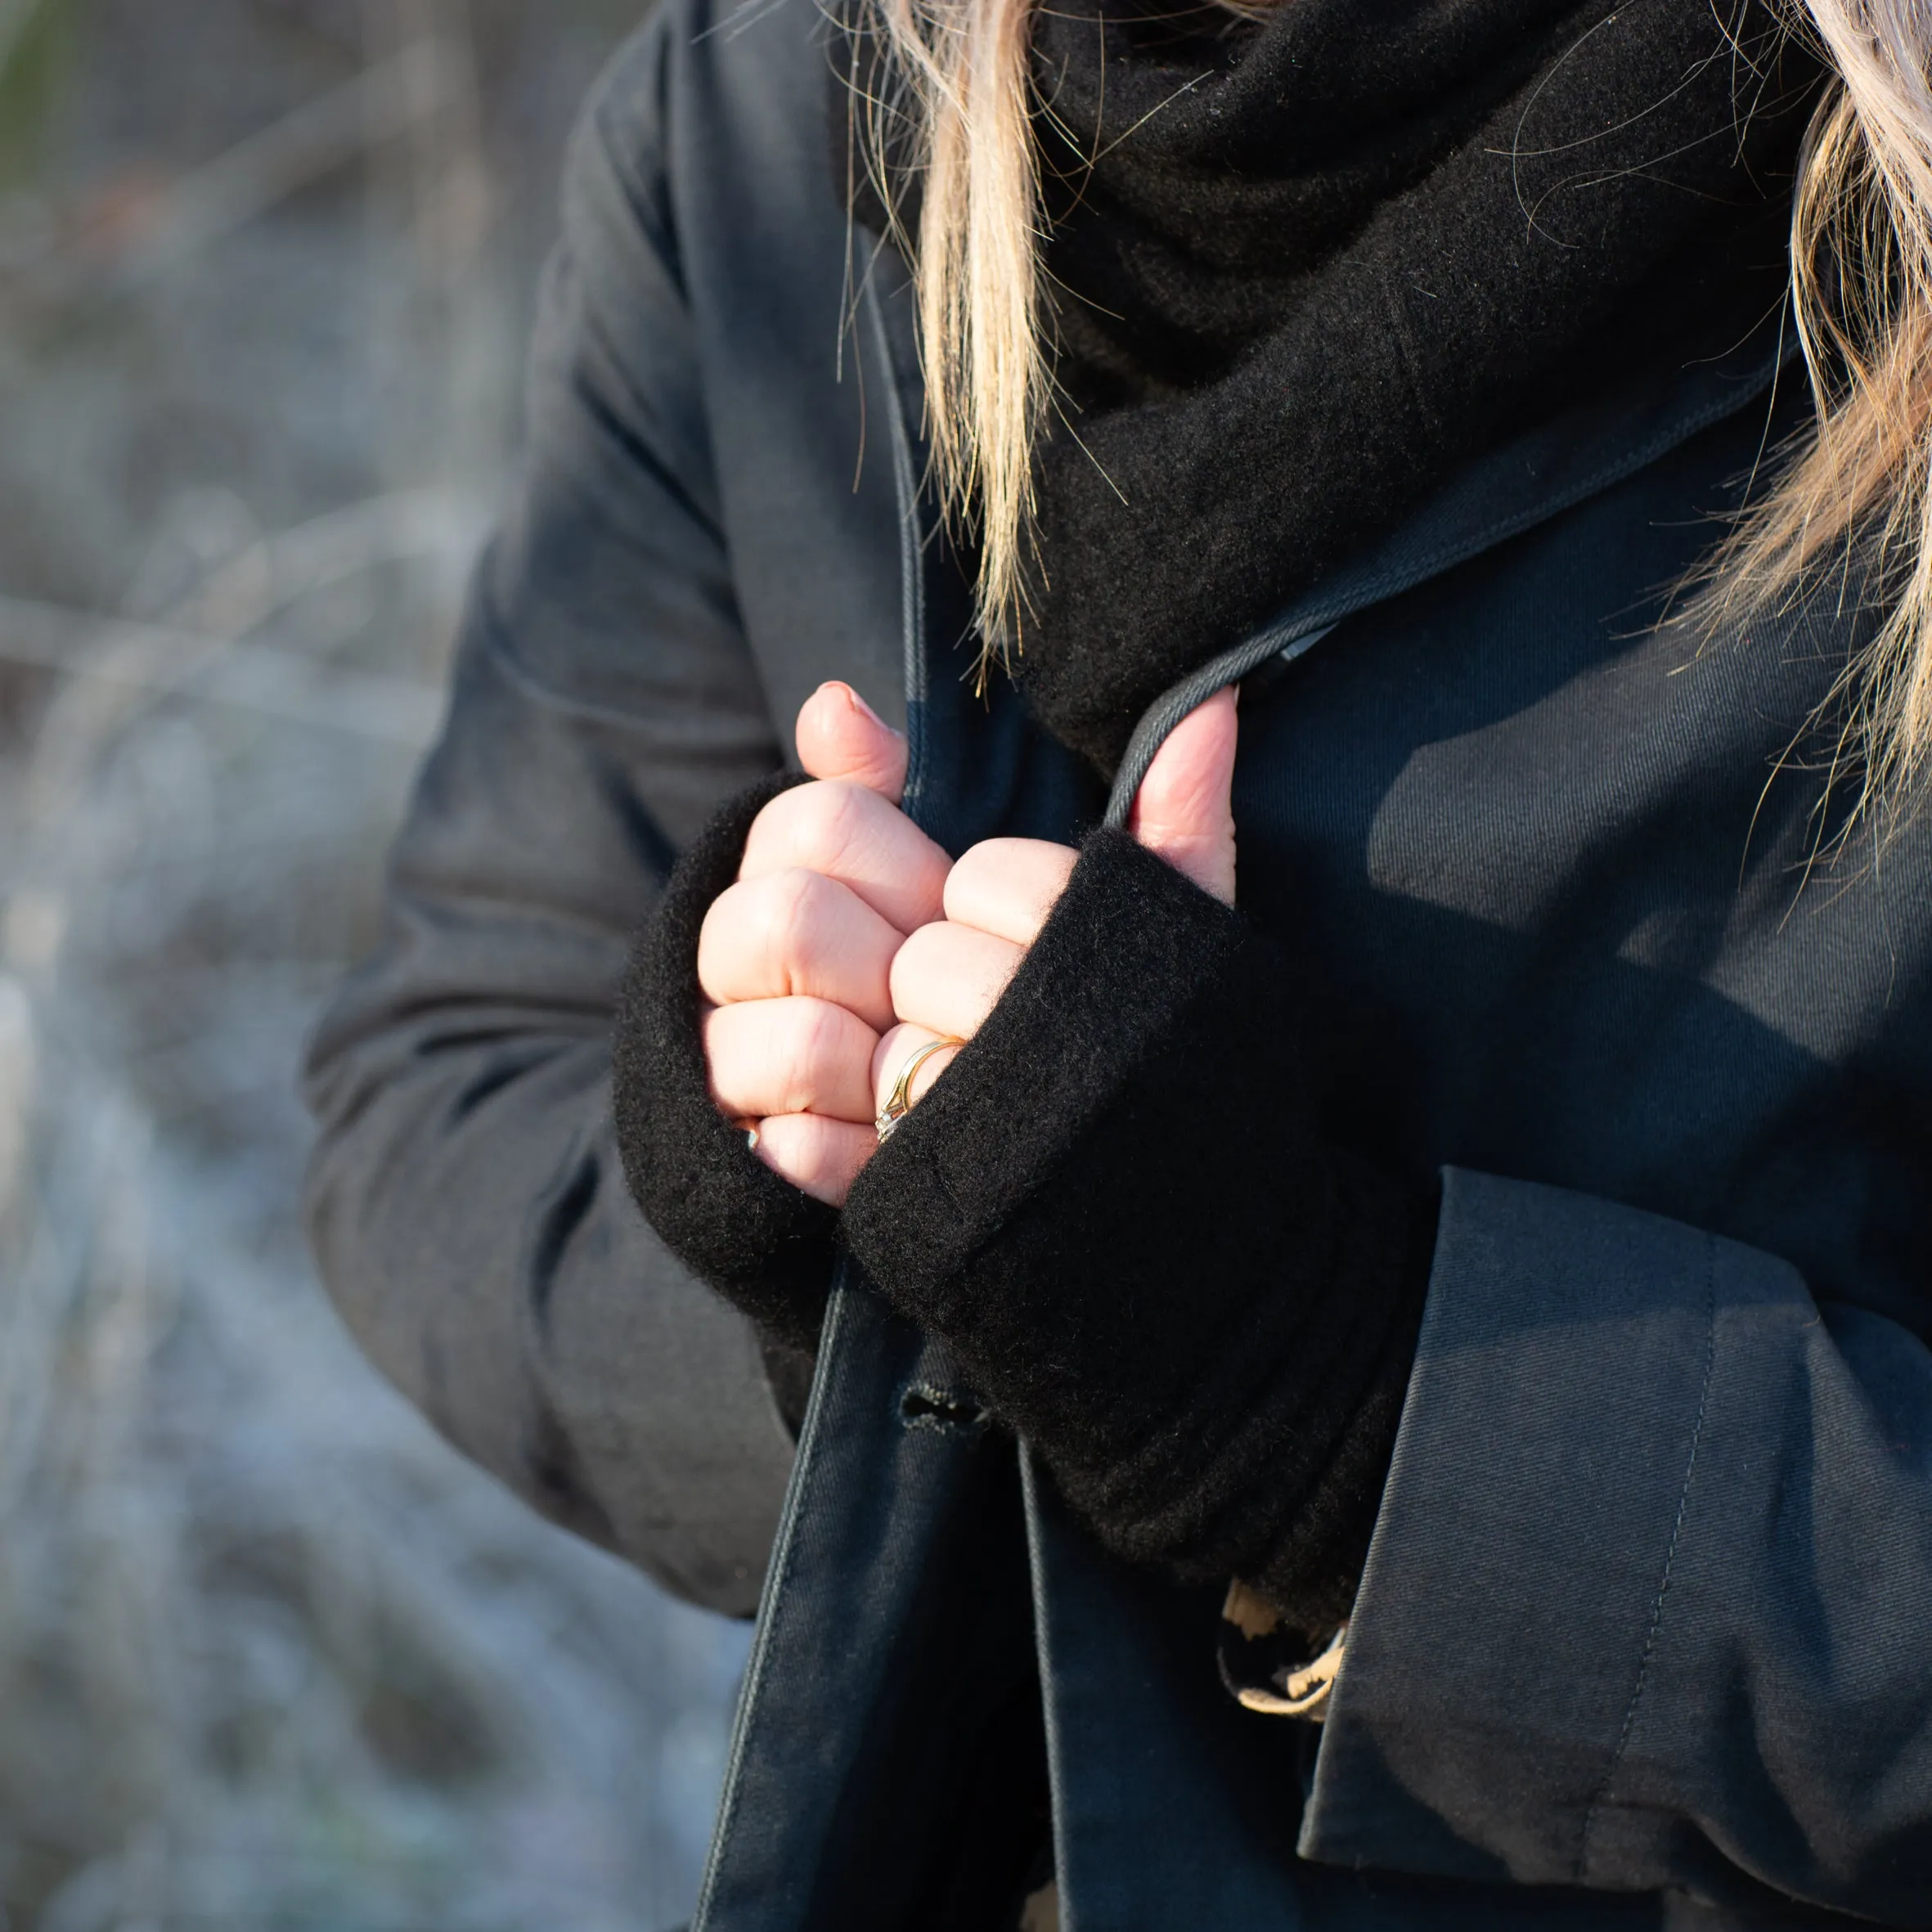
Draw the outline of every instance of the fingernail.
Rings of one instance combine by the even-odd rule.
[[[835,690],[840,692],[851,708],[888,732],[892,730],[854,688],[842,681],[830,681],[820,689]]]

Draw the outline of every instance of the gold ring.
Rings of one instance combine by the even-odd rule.
[[[942,1036],[924,1042],[908,1057],[886,1102],[874,1118],[878,1143],[883,1145],[911,1110],[910,1085],[918,1070],[932,1055],[942,1049],[962,1048],[967,1042],[957,1037]]]

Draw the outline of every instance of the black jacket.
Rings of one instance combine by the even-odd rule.
[[[1066,1817],[1062,1871],[1094,1924],[1770,1924],[1790,1902],[1905,1926],[1932,1921],[1932,825],[1837,849],[1805,723],[1856,640],[1831,608],[1696,649],[1656,617],[1765,436],[1774,344],[1573,411],[1482,465],[1211,676],[1250,672],[1236,793],[1244,905],[1305,941],[1320,1083],[1338,1133],[1389,1169],[1446,1186],[1430,1310],[1341,1688],[1305,1781],[1290,1728],[1197,1705],[1193,1651],[1152,1634],[1143,1584],[1035,1543],[1056,1733]],[[608,1118],[609,1013],[629,941],[675,854],[718,800],[775,766],[802,697],[833,675],[913,728],[914,808],[953,846],[1004,828],[1064,837],[1103,802],[1003,695],[980,708],[959,684],[962,593],[917,498],[919,398],[901,268],[847,227],[831,177],[816,11],[799,0],[728,21],[681,0],[659,11],[609,71],[579,137],[532,373],[530,453],[516,502],[476,580],[447,723],[397,851],[389,937],[317,1036],[312,1224],[330,1285],[372,1355],[459,1445],[549,1510],[701,1602],[743,1612],[755,1601],[793,1457],[749,1330],[669,1262],[625,1193]],[[896,1507],[892,1549],[941,1548],[939,1491],[865,1473],[859,1369],[820,1398],[785,1539],[787,1584],[766,1615],[710,1925],[837,1923],[813,1882],[892,1658],[893,1574],[851,1525]],[[1268,1808],[1234,1802],[1256,1892],[1229,1891],[1190,1804],[1230,1722],[1229,1754],[1278,1758]],[[937,1453],[947,1413],[910,1404],[892,1454]],[[842,1587],[872,1641],[827,1642],[826,1608]],[[814,1724],[811,1779],[772,1769]],[[1152,715],[1123,784],[1189,693]],[[813,1468],[855,1512],[837,1534]]]

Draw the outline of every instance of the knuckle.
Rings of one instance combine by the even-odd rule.
[[[781,1081],[793,1103],[793,1111],[810,1111],[813,1101],[836,1087],[845,1043],[838,1009],[817,1000],[800,1000],[791,1009]]]
[[[864,842],[870,820],[878,804],[875,795],[859,785],[839,784],[829,788],[836,794],[829,810],[827,832],[833,851],[842,858],[847,857]]]
[[[961,928],[937,923],[923,928],[908,940],[894,960],[891,973],[891,991],[895,1009],[902,1018],[923,1025],[950,1010],[955,1000],[963,964],[959,946]]]
[[[817,908],[822,905],[820,875],[802,868],[793,867],[770,874],[763,882],[758,905],[758,942],[762,955],[783,980],[789,978],[789,969],[808,950]]]
[[[856,787],[838,781],[821,781],[798,788],[793,795],[799,799],[794,850],[802,860],[834,863],[850,847],[858,835],[862,820],[864,794]]]
[[[910,970],[926,971],[942,964],[952,950],[955,937],[960,928],[949,922],[934,921],[918,928],[907,939],[897,955],[900,960],[905,962]]]
[[[949,878],[957,876],[966,886],[976,885],[986,878],[996,875],[1001,869],[1004,850],[1004,842],[986,841],[969,847],[955,864]]]
[[[923,936],[936,928],[923,926],[909,937],[896,952],[888,971],[889,986],[895,1000],[903,1006],[906,998],[931,974],[932,957],[930,943]]]

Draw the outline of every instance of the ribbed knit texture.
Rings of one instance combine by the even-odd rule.
[[[1433,1236],[1434,1202],[1326,1146],[1312,1117],[1301,1063],[1295,976],[1283,951],[1121,833],[1091,838],[1058,904],[984,1027],[860,1175],[846,1206],[847,1239],[873,1280],[910,1317],[947,1338],[976,1390],[1045,1458],[1067,1498],[1117,1553],[1191,1581],[1242,1575],[1310,1631],[1346,1615],[1380,1499],[1419,1323]]]

